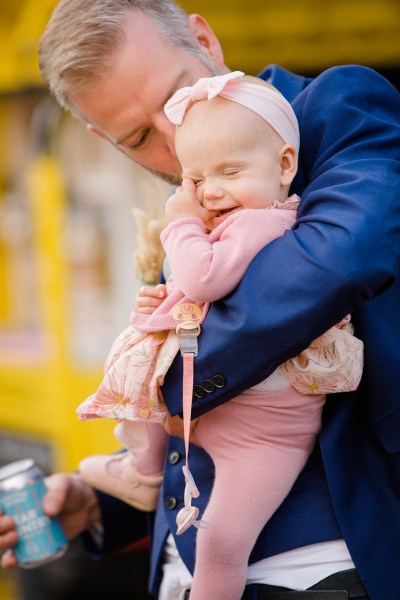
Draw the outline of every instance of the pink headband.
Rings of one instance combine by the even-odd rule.
[[[218,96],[234,101],[252,110],[260,116],[277,132],[284,142],[294,147],[298,153],[300,143],[298,123],[294,112],[288,101],[277,91],[272,88],[241,80],[245,73],[236,71],[220,76],[216,76],[209,78],[201,78],[192,86],[179,89],[168,101],[164,107],[165,113],[170,121],[176,125],[182,124],[186,111],[196,101],[208,99],[210,100]]]

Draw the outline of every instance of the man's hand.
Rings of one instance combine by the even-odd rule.
[[[59,516],[65,536],[69,539],[76,537],[95,523],[101,521],[100,510],[94,490],[81,480],[78,475],[55,474],[45,479],[48,490],[43,501],[44,512],[49,516]],[[6,550],[1,559],[1,566],[5,569],[11,569],[18,566],[13,549],[18,540],[14,521],[11,517],[0,513],[0,550]]]
[[[160,284],[156,286],[144,286],[139,289],[136,299],[135,306],[135,311],[139,313],[150,315],[160,306],[163,301],[167,296],[167,289],[165,284]]]
[[[165,207],[165,212],[167,223],[169,223],[185,217],[198,217],[204,222],[208,221],[214,213],[211,213],[204,208],[200,203],[196,195],[196,188],[192,179],[185,177],[182,182],[182,185],[176,191],[167,201]]]

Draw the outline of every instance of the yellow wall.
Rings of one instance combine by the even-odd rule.
[[[54,468],[69,469],[75,468],[80,458],[96,449],[111,449],[117,446],[111,435],[110,423],[96,423],[95,428],[88,424],[84,426],[76,419],[75,410],[76,405],[94,390],[100,379],[100,365],[95,369],[80,370],[71,360],[68,353],[69,313],[67,303],[68,289],[68,273],[63,246],[64,221],[67,205],[62,173],[56,161],[48,155],[40,154],[31,164],[27,173],[27,188],[32,210],[33,241],[32,250],[35,260],[39,295],[31,300],[38,303],[40,328],[18,328],[18,323],[11,331],[7,327],[5,340],[10,339],[16,344],[12,347],[0,339],[0,388],[1,394],[0,417],[1,428],[10,434],[48,443],[54,452]]]
[[[0,89],[7,92],[17,90],[30,85],[40,84],[40,77],[37,62],[37,41],[46,24],[55,4],[54,0],[0,0],[0,51],[2,58],[0,70]]]
[[[267,64],[276,63],[289,69],[312,72],[337,64],[350,63],[364,64],[377,68],[400,68],[400,6],[397,0],[383,0],[378,3],[374,0],[331,0],[324,2],[317,0],[287,0],[283,2],[268,0],[180,0],[180,4],[186,11],[204,15],[218,35],[225,53],[226,62],[230,68],[238,68],[254,74]]]
[[[179,4],[189,12],[199,12],[205,16],[218,35],[225,51],[226,61],[231,68],[240,68],[250,73],[255,73],[268,63],[277,63],[287,68],[313,72],[333,64],[358,63],[378,68],[399,68],[400,44],[400,7],[397,0],[382,0],[378,3],[374,0],[331,0],[325,3],[318,0],[288,0],[281,2],[272,0],[180,0]],[[0,67],[0,90],[8,91],[40,83],[36,51],[37,41],[57,0],[0,0],[0,51],[3,58]]]

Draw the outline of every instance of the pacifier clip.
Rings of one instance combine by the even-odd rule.
[[[192,303],[186,302],[175,306],[172,312],[172,316],[178,323],[176,330],[181,354],[183,358],[183,418],[185,453],[185,464],[182,468],[185,481],[184,506],[176,516],[177,530],[177,535],[182,534],[192,525],[198,528],[208,526],[205,522],[198,519],[199,509],[191,504],[193,498],[197,498],[200,494],[189,468],[188,456],[189,452],[192,399],[194,375],[194,357],[198,355],[198,338],[201,329],[199,324],[202,314],[200,307]]]

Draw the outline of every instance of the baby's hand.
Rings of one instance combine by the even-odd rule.
[[[193,180],[186,176],[182,181],[182,185],[176,191],[167,201],[165,207],[165,213],[167,222],[169,223],[185,217],[199,217],[204,223],[213,215],[201,205],[196,195],[196,188]]]
[[[141,288],[138,292],[136,299],[135,306],[135,311],[139,313],[150,315],[159,307],[167,295],[167,290],[166,285],[160,284],[154,287],[152,286],[145,286]]]

